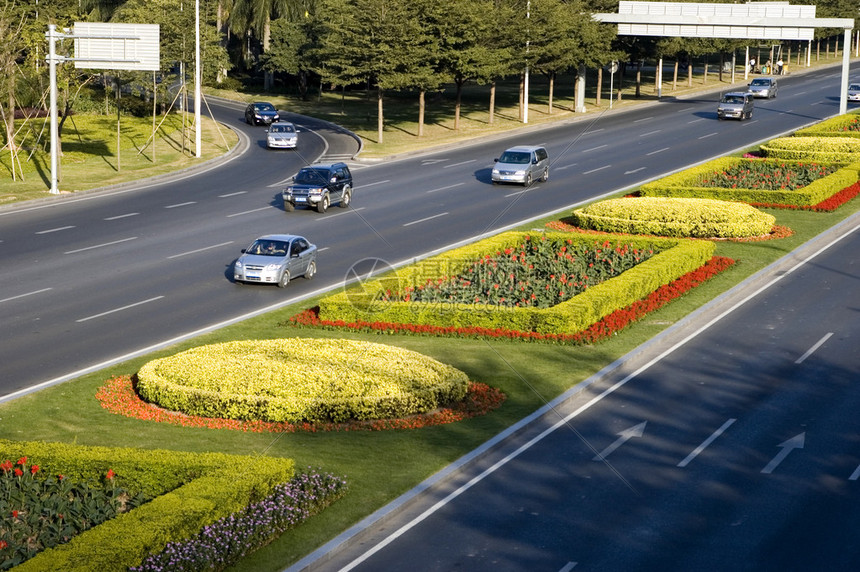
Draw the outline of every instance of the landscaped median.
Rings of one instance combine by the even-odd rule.
[[[88,447],[67,444],[0,440],[0,459],[18,459],[16,465],[27,468],[28,488],[14,487],[18,492],[2,500],[7,511],[0,526],[3,540],[1,554],[11,564],[19,571],[45,571],[122,570],[139,565],[147,557],[163,550],[169,543],[191,538],[202,530],[267,498],[277,488],[295,477],[294,462],[289,459],[261,456],[242,456],[210,453],[198,454],[178,451]],[[42,495],[29,499],[29,492],[43,476],[68,484],[76,483],[107,490],[122,490],[126,499],[141,498],[147,500],[103,522],[97,516],[105,508],[90,500],[76,510],[76,495],[65,493],[54,499]],[[94,522],[81,533],[58,537],[62,544],[45,545],[42,528],[63,530],[65,520]],[[21,480],[25,475],[9,475],[4,467],[2,477]],[[248,539],[246,553],[261,545]],[[279,531],[269,530],[264,533],[270,538]],[[250,529],[246,533],[259,535],[261,531]]]
[[[415,324],[439,327],[472,327],[501,329],[542,334],[571,335],[582,331],[611,313],[644,298],[659,288],[700,267],[712,258],[715,246],[712,242],[652,237],[617,236],[607,235],[596,238],[594,234],[542,232],[534,233],[508,232],[424,260],[394,271],[377,279],[350,286],[343,291],[320,300],[319,319],[344,323],[379,322]],[[449,283],[455,290],[462,287],[472,296],[471,283],[483,279],[485,284],[475,284],[483,294],[466,301],[463,296],[437,297],[431,301],[415,301],[417,291],[426,289],[428,285]],[[578,262],[578,258],[584,259],[585,269],[579,273],[566,271]],[[514,262],[504,273],[498,273],[499,263]],[[526,257],[527,251],[536,252],[545,251],[543,257]],[[623,258],[630,264],[622,271],[615,267]],[[543,307],[529,302],[547,300]],[[503,295],[497,292],[503,289],[511,294]]]
[[[849,164],[839,163],[816,163],[809,161],[726,157],[717,159],[643,185],[638,192],[640,196],[692,198],[706,198],[749,203],[747,204],[792,207],[810,207],[823,202],[835,194],[857,183],[860,178],[860,161]]]

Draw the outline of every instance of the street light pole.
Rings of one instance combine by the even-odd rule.
[[[50,138],[51,155],[50,156],[50,188],[49,192],[52,194],[59,194],[57,179],[58,163],[58,138],[57,87],[56,68],[57,64],[56,49],[56,25],[49,24],[46,35],[48,39],[49,49],[48,60],[49,66]]]
[[[195,157],[200,158],[202,154],[201,147],[201,79],[202,75],[201,71],[200,52],[200,23],[199,0],[196,0],[195,9],[195,16],[196,20],[195,27],[196,38],[195,47],[195,97],[194,101],[195,115]]]
[[[529,83],[529,72],[528,59],[526,62],[524,78],[523,111],[523,123],[528,123],[528,105]],[[527,13],[526,15],[527,21],[530,17],[530,0],[527,0]],[[529,44],[529,40],[527,36],[526,45],[526,53],[528,58]],[[529,33],[528,24],[527,26],[527,34]]]

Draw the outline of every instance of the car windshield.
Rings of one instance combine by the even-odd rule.
[[[270,128],[270,132],[277,133],[290,133],[294,132],[294,127],[291,125],[287,125],[273,124]]]
[[[530,161],[530,153],[524,152],[507,151],[500,156],[499,162],[503,163],[514,164],[528,164]]]
[[[256,111],[274,111],[274,107],[270,104],[255,104],[254,108],[255,108]]]
[[[723,103],[736,104],[741,104],[745,101],[744,100],[743,96],[725,96],[722,101]]]
[[[851,84],[848,89],[851,91],[860,91],[860,84]]]
[[[327,184],[328,170],[324,169],[317,169],[307,168],[301,170],[296,176],[295,183],[300,184],[318,184],[322,185]]]
[[[752,87],[753,86],[767,86],[770,84],[770,80],[764,79],[756,79],[751,82]]]
[[[288,248],[288,243],[279,240],[257,239],[246,251],[247,254],[257,255],[282,257],[286,255]]]

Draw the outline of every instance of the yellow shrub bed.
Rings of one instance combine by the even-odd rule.
[[[771,231],[776,218],[746,204],[734,202],[709,199],[652,197],[603,200],[572,212],[573,223],[582,228],[607,232],[618,232],[634,234],[646,234],[675,237],[716,238],[737,238],[765,235]]]
[[[197,347],[169,357],[153,360],[142,367],[137,376],[137,390],[142,398],[166,408],[192,415],[238,419],[258,419],[268,421],[340,421],[401,417],[429,411],[442,405],[463,399],[470,383],[465,373],[416,352],[375,343],[341,339],[288,338],[284,339],[239,341]]]

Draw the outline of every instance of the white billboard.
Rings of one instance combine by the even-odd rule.
[[[74,26],[74,57],[66,59],[74,62],[76,68],[148,71],[156,71],[160,69],[159,24],[132,24],[76,22]]]

